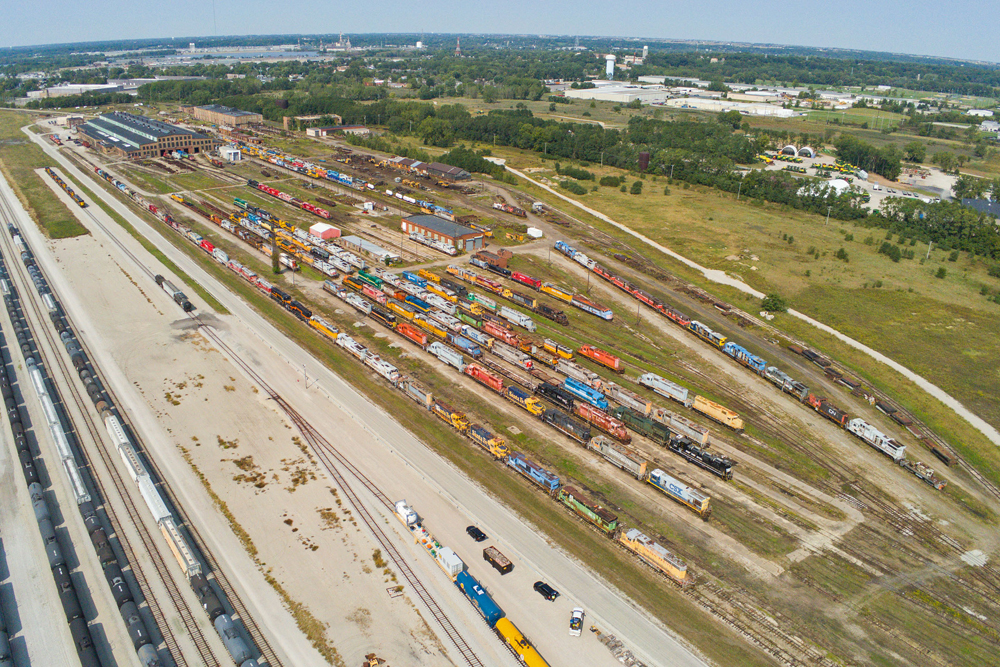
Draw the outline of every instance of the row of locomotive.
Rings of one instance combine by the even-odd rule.
[[[46,167],[45,171],[70,197],[80,208],[85,208],[89,205],[50,167]]]
[[[419,329],[405,322],[394,324],[381,320],[386,325],[453,367],[579,442],[590,441],[590,424],[627,444],[631,439],[627,427],[651,438],[692,463],[724,479],[731,480],[734,464],[730,459],[706,451],[698,445],[707,445],[707,432],[686,420],[663,410],[663,424],[649,419],[652,404],[612,383],[601,383],[600,377],[571,363],[574,351],[546,338],[542,345],[551,353],[552,367],[568,376],[561,383],[547,376],[540,382],[527,384],[515,375],[512,385],[499,375],[502,368],[489,364],[465,363],[463,353],[479,361],[483,354],[473,342],[517,365],[510,355],[517,351],[484,332],[462,325],[460,336],[450,333],[415,314],[414,321]],[[378,277],[359,271],[358,280],[344,279],[344,283],[359,293],[355,298],[364,305],[354,307],[363,312],[377,312],[378,305],[366,304],[360,295],[380,297],[392,307],[392,285],[406,279],[419,287],[433,287],[435,275],[421,269],[416,275],[405,271],[400,277],[384,271]],[[619,358],[593,346],[585,345],[578,350],[580,355],[593,359],[612,370],[625,370]],[[683,397],[674,391],[670,397],[714,418],[726,409],[699,397],[690,401],[685,388]],[[610,411],[607,396],[630,407],[627,421]],[[548,409],[522,387],[554,404],[556,409]],[[438,342],[428,345],[429,335],[437,336],[455,349],[444,348]],[[662,382],[650,385],[658,389],[662,383],[673,384],[652,374],[646,375]],[[734,416],[727,413],[725,423],[734,427]],[[521,340],[519,346],[521,350],[532,349]],[[699,437],[697,445],[685,434]],[[326,289],[336,293],[336,285]],[[669,438],[671,428],[678,433]],[[581,418],[582,422],[561,411]],[[381,286],[383,291],[376,291],[375,285]]]
[[[662,573],[681,584],[687,583],[686,564],[661,546],[657,545],[636,529],[625,530],[616,516],[570,486],[563,484],[559,476],[519,452],[510,449],[503,438],[481,424],[470,422],[468,418],[433,396],[429,391],[413,380],[403,379],[398,386],[407,396],[451,425],[483,449],[498,462],[521,475],[599,530],[620,543]],[[642,456],[630,448],[599,437],[588,441],[588,448],[593,449],[615,465],[653,486],[670,497],[693,509],[707,519],[711,511],[708,497],[682,483],[660,470],[646,472],[647,462],[643,459],[640,474],[619,464],[616,458],[606,452],[627,449],[636,460]],[[603,440],[612,446],[601,449],[600,445],[593,447],[590,443]],[[628,534],[628,542],[620,538]]]
[[[131,479],[136,485],[144,502],[167,543],[234,661],[240,667],[256,667],[257,663],[248,645],[235,629],[234,624],[203,575],[201,565],[193,553],[188,538],[183,535],[178,522],[169,509],[135,444],[117,415],[114,403],[102,386],[92,362],[82,348],[58,301],[34,261],[31,252],[14,227],[8,229],[17,240],[16,245],[23,246],[22,259],[85,390],[105,425],[110,441],[118,452]],[[133,644],[144,667],[154,667],[160,664],[155,648],[121,573],[121,569],[95,513],[89,494],[84,497],[77,494],[81,512]],[[58,448],[61,448],[55,425],[49,424]],[[40,378],[32,377],[36,389],[45,385]],[[32,367],[29,372],[36,372],[39,367]],[[43,403],[49,398],[41,395]]]
[[[905,447],[864,420],[858,417],[853,418],[831,402],[811,392],[805,384],[795,380],[786,373],[727,337],[696,320],[691,319],[627,280],[615,274],[596,261],[562,241],[556,241],[554,248],[587,269],[597,274],[623,291],[654,309],[702,340],[708,343],[757,375],[764,378],[780,390],[791,395],[823,416],[873,448],[889,457],[896,463],[905,467],[927,483],[940,490],[944,485],[927,466],[919,462],[909,462],[905,457]]]
[[[691,396],[689,400],[685,388],[685,398],[679,400],[686,406],[737,432],[741,432],[744,427],[743,419],[735,412],[701,396]],[[625,367],[620,358],[594,346],[583,344],[575,353],[619,374],[624,374]],[[450,273],[485,289],[508,296],[512,291],[492,280],[452,265],[447,268]],[[536,341],[508,332],[500,332],[501,336],[516,339],[507,342],[556,369],[565,372],[570,369],[561,368],[553,356],[543,357],[531,353],[539,348]],[[511,272],[510,279],[529,285],[536,285],[544,290],[546,284],[525,274]],[[482,308],[491,309],[496,307],[495,303],[472,292],[467,292],[466,297]],[[572,352],[559,354],[558,344],[554,344],[553,354],[557,354],[567,360],[572,357]],[[596,385],[591,388],[600,390],[602,382],[595,375]],[[531,304],[516,302],[530,308]],[[586,378],[578,377],[582,381],[586,382]],[[421,275],[430,273],[420,271]],[[670,397],[677,398],[676,394]]]

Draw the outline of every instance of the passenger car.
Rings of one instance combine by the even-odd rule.
[[[468,526],[466,530],[467,534],[471,537],[477,542],[481,542],[486,540],[487,536],[485,533],[475,526]]]
[[[560,594],[547,583],[540,581],[535,582],[533,587],[535,591],[542,595],[547,600],[554,601]]]

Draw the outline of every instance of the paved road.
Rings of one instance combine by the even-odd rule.
[[[982,433],[996,445],[1000,445],[1000,432],[942,389],[921,376],[883,354],[863,344],[809,316],[790,308],[788,313],[837,338],[843,342],[891,368],[913,382],[946,405]],[[700,272],[708,280],[733,287],[743,292],[762,299],[765,295],[723,271],[709,269],[687,258],[597,211],[578,202],[518,170],[506,167],[514,174],[545,190],[553,195],[625,232],[665,254]]]
[[[328,410],[331,402],[372,437],[386,453],[404,462],[426,485],[465,516],[485,526],[491,534],[504,536],[503,546],[529,570],[569,593],[590,612],[589,619],[627,642],[631,649],[651,666],[697,667],[706,664],[671,634],[669,630],[571,557],[553,548],[542,535],[424,445],[392,417],[373,404],[268,323],[236,295],[232,293],[152,227],[95,183],[89,188],[121,213],[144,235],[186,273],[208,289],[254,335],[276,354],[271,356],[260,344],[254,351],[243,348],[253,360],[273,372],[264,371],[265,377],[277,377],[276,389],[310,419]],[[527,627],[527,633],[556,665],[558,653],[546,652],[545,645],[564,635],[563,628],[569,615],[559,620],[558,633],[543,632],[541,626]],[[375,478],[392,482],[391,471],[372,453],[356,463]],[[63,169],[86,182],[92,178],[78,169],[55,149],[32,136]],[[289,381],[288,365],[298,374],[304,367],[318,383],[308,392],[301,383]],[[523,604],[522,595],[514,596],[502,589],[495,590],[502,606]],[[611,654],[594,643],[592,664],[604,664]],[[274,372],[275,364],[286,365],[285,372]],[[334,425],[324,433],[337,433]]]

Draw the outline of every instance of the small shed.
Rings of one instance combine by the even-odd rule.
[[[312,236],[325,240],[341,237],[341,231],[337,228],[325,223],[316,223],[310,227],[309,232]]]

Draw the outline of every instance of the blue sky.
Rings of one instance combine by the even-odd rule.
[[[4,0],[4,19],[0,24],[0,47],[116,39],[248,34],[394,32],[570,34],[756,42],[885,51],[1000,62],[1000,42],[994,34],[1000,21],[1000,3],[965,0],[742,0],[551,0],[372,0],[368,2],[335,2],[331,0],[213,0],[206,0]]]

